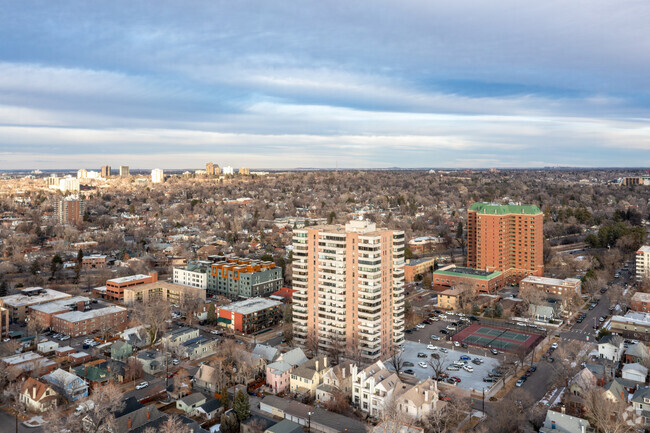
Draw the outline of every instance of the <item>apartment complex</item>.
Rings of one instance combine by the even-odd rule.
[[[435,271],[432,278],[434,288],[444,290],[448,288],[459,286],[466,288],[470,288],[480,293],[486,293],[490,294],[495,292],[504,286],[505,282],[502,271],[486,271],[464,267],[457,267],[454,265],[450,265]]]
[[[641,281],[645,279],[650,279],[650,246],[642,246],[636,253],[636,280]]]
[[[445,240],[441,237],[424,236],[422,237],[418,237],[413,239],[408,242],[408,246],[414,254],[423,254],[431,252],[436,250],[442,246]]]
[[[206,290],[208,286],[208,277],[210,270],[211,262],[197,262],[195,263],[189,263],[187,266],[179,268],[173,268],[173,283],[199,288]]]
[[[124,299],[124,290],[133,287],[158,281],[157,272],[152,272],[147,275],[141,274],[130,276],[117,278],[106,281],[106,298],[109,299],[119,301]]]
[[[575,294],[581,295],[581,280],[574,278],[561,279],[533,276],[528,276],[520,281],[520,289],[534,289],[542,291],[545,293],[566,297]]]
[[[217,176],[221,174],[221,170],[218,164],[215,164],[209,161],[206,165],[206,174],[209,176]]]
[[[228,305],[217,307],[216,313],[217,317],[217,323],[221,326],[240,332],[247,334],[253,333],[270,327],[278,323],[282,317],[282,302],[277,301],[265,298],[252,298],[242,301],[232,303]]]
[[[164,173],[162,169],[154,169],[151,171],[151,175],[152,183],[162,183],[164,179]]]
[[[650,312],[650,293],[636,292],[632,297],[630,301],[630,309],[634,311],[648,313],[646,312]]]
[[[106,332],[107,331],[121,331],[126,328],[127,318],[127,309],[119,306],[111,306],[88,311],[72,311],[55,315],[52,317],[51,322],[53,331],[74,337],[86,335],[90,334],[96,331]]]
[[[37,305],[33,305],[29,307],[29,314],[31,319],[36,321],[42,327],[46,329],[50,328],[52,318],[54,315],[72,311],[85,311],[91,302],[90,298],[80,296],[76,296]]]
[[[395,347],[404,343],[404,232],[394,230],[378,229],[374,223],[366,221],[352,221],[345,225],[330,225],[307,227],[294,231],[293,287],[296,291],[293,296],[294,338],[298,343],[312,347],[317,344],[320,349],[326,351],[343,349],[360,356],[366,361],[374,361],[389,354]]]
[[[57,201],[55,207],[55,217],[59,224],[79,225],[83,220],[85,205],[84,201],[74,196],[70,196]]]
[[[19,294],[11,295],[0,298],[0,306],[8,310],[10,322],[17,323],[15,322],[24,321],[27,316],[30,307],[36,305],[48,303],[54,301],[70,298],[69,294],[49,289],[38,287],[22,289]]]
[[[182,305],[188,298],[206,300],[206,292],[204,289],[188,286],[170,283],[165,281],[154,281],[154,282],[126,287],[123,291],[123,300],[126,305],[132,305],[136,302],[140,302],[147,303],[152,300],[157,299],[163,299],[173,305]]]
[[[536,205],[519,205],[511,204],[505,205],[493,203],[475,203],[468,209],[467,222],[467,263],[469,267],[480,269],[490,272],[495,270],[503,272],[507,282],[516,282],[529,275],[542,276],[544,268],[543,261],[543,214]]]
[[[283,283],[282,270],[273,263],[256,260],[233,257],[221,262],[212,264],[207,279],[207,290],[209,295],[220,295],[232,299],[268,296],[281,288]]]
[[[106,267],[106,261],[107,257],[106,255],[92,254],[94,255],[83,256],[82,261],[82,265],[84,269],[97,269]]]
[[[111,174],[111,168],[109,165],[105,165],[101,167],[101,177],[104,178],[110,178]]]
[[[120,166],[119,173],[120,177],[127,177],[130,175],[130,171],[129,166]]]

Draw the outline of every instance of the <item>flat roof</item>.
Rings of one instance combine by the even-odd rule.
[[[92,255],[84,256],[83,258],[104,258],[108,257],[105,255],[97,254],[93,254]]]
[[[562,285],[566,283],[570,283],[573,284],[581,282],[579,279],[571,278],[561,279],[545,277],[533,276],[528,276],[521,280],[523,282],[527,282],[544,284],[553,285]]]
[[[452,267],[442,270],[438,270],[434,271],[433,275],[438,275],[455,276],[466,277],[487,280],[497,277],[502,273],[499,271],[495,271],[491,272],[482,270],[464,267]]]
[[[282,302],[266,298],[252,298],[242,301],[232,303],[228,305],[217,307],[220,309],[222,309],[236,313],[245,314],[243,315],[249,314],[265,309],[277,306],[282,305]]]
[[[633,311],[628,311],[624,316],[616,315],[611,318],[611,323],[618,322],[625,323],[625,322],[629,323],[633,323],[645,326],[650,326],[650,313],[646,313]]]
[[[31,309],[48,314],[59,312],[66,308],[72,304],[76,304],[80,302],[90,302],[90,298],[85,297],[81,296],[75,296],[77,297],[72,297],[33,306]]]
[[[637,292],[632,296],[631,300],[633,301],[646,302],[650,302],[650,293]]]
[[[29,296],[22,294],[11,295],[0,298],[5,305],[9,305],[15,307],[26,306],[48,302],[71,297],[70,294],[65,293],[50,289],[33,288],[36,289],[40,289],[44,291],[43,293],[37,295]],[[27,290],[33,290],[31,289],[25,289],[23,292]]]
[[[85,312],[75,311],[68,312],[55,315],[55,317],[71,322],[76,322],[86,320],[88,320],[105,315],[119,312],[126,311],[126,308],[121,307],[117,306],[111,306]]]
[[[37,360],[43,358],[39,353],[29,351],[29,352],[23,353],[2,358],[0,360],[8,364],[19,364],[25,362]]]
[[[424,263],[434,261],[436,260],[436,257],[426,257],[428,258],[410,259],[409,259],[408,263],[405,263],[404,266],[415,266]]]
[[[650,253],[650,246],[645,245],[641,247],[637,252]]]
[[[536,215],[541,213],[540,209],[535,205],[500,204],[496,203],[477,202],[472,204],[468,210],[474,211],[480,214],[493,214],[498,215],[517,214]]]
[[[139,274],[137,275],[129,276],[116,278],[114,279],[107,280],[107,282],[111,282],[116,284],[120,284],[143,279],[151,277],[149,275]]]

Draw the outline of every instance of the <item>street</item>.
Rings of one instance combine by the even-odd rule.
[[[15,421],[15,417],[3,410],[0,410],[0,433],[12,433],[16,432]],[[23,426],[21,422],[19,422],[18,427],[18,433],[40,433],[44,430],[40,427],[30,428]]]

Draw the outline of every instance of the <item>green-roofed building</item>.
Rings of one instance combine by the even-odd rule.
[[[501,271],[506,282],[517,282],[529,275],[543,276],[543,214],[537,206],[533,205],[489,203],[478,202],[471,205],[468,210],[467,223],[467,265],[472,268],[483,270],[487,272]]]
[[[474,289],[478,292],[491,294],[502,288],[505,283],[502,272],[498,271],[486,271],[464,267],[458,267],[454,265],[450,265],[433,272],[433,287],[439,290],[444,290],[453,287],[459,287],[461,286]]]

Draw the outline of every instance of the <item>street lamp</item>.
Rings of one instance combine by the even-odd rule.
[[[311,417],[313,414],[313,412],[309,411],[308,414],[308,432],[310,432]]]

